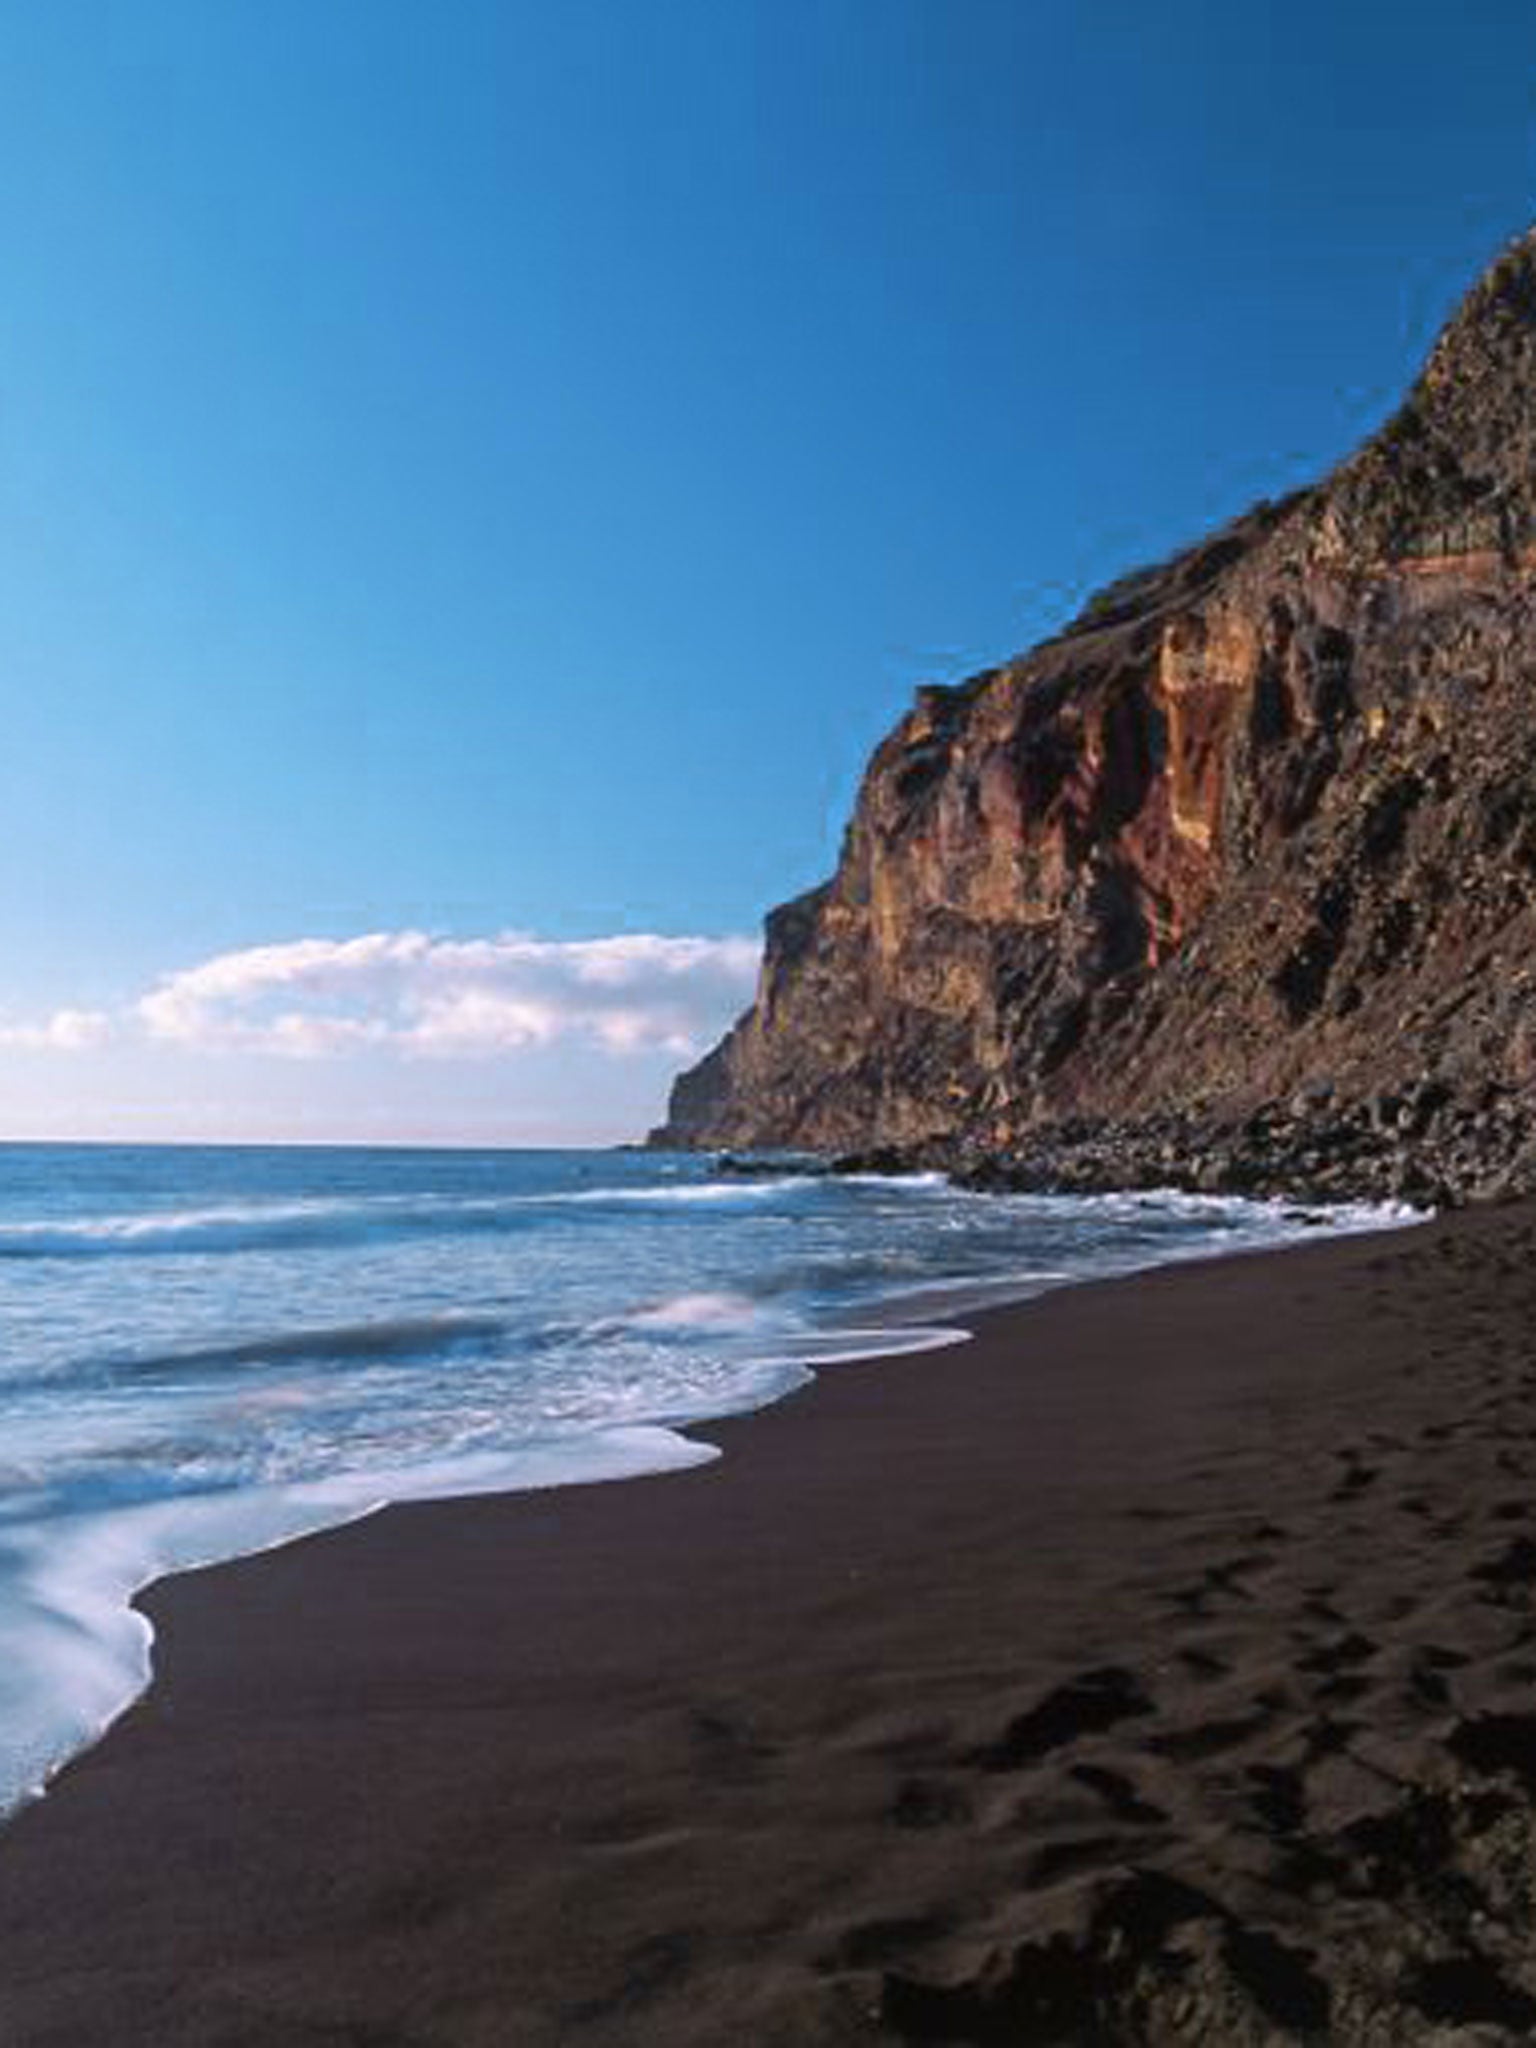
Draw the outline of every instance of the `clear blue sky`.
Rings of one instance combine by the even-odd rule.
[[[765,907],[827,871],[864,757],[923,678],[952,678],[1027,645],[1100,581],[1325,468],[1386,414],[1460,290],[1531,213],[1536,24],[1527,2],[1217,4],[1217,0],[350,0],[17,0],[0,6],[0,976],[0,1132],[611,1137],[647,1121],[685,1037],[735,1001],[743,962],[629,961],[627,1024],[572,1006],[594,970],[571,942],[629,934],[751,936]],[[166,1017],[134,1006],[167,977],[253,947],[413,931],[447,943],[519,932],[552,943],[539,957],[249,961]],[[690,1009],[664,1029],[650,1015],[658,975]]]

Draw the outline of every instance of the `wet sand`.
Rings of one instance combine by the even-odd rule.
[[[978,1318],[972,1345],[838,1369],[775,1410],[705,1431],[726,1456],[682,1475],[401,1509],[260,1558],[162,1582],[143,1601],[158,1630],[156,1685],[110,1735],[0,1835],[0,2038],[8,2047],[543,2048],[543,2044],[1140,2041],[1525,2041],[1536,2022],[1536,1209],[1461,1214],[1418,1229],[1082,1287]]]

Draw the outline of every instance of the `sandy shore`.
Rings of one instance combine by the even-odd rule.
[[[1502,2041],[1536,2034],[1536,1213],[1525,1207],[1072,1291],[979,1318],[973,1345],[829,1371],[807,1395],[709,1433],[727,1455],[681,1476],[403,1509],[262,1558],[164,1582],[145,1599],[159,1634],[157,1684],[106,1740],[0,1836],[0,2037],[10,2048],[616,2044],[1066,2041]]]

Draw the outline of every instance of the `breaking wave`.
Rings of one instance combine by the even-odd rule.
[[[355,1201],[317,1201],[264,1205],[231,1205],[176,1212],[152,1211],[0,1224],[0,1260],[208,1255],[346,1245],[399,1238],[520,1231],[535,1227],[539,1210],[568,1207],[630,1214],[638,1208],[665,1211],[676,1207],[759,1208],[800,1189],[818,1186],[820,1177],[789,1176],[767,1180],[664,1184],[645,1188],[597,1187],[505,1196],[419,1201],[385,1197]]]
[[[704,1159],[634,1155],[0,1147],[0,1651],[0,1812],[126,1705],[148,1671],[148,1629],[127,1602],[145,1579],[346,1520],[386,1500],[597,1479],[693,1462],[709,1453],[677,1428],[764,1405],[842,1361],[953,1344],[971,1306],[1104,1272],[1402,1219],[1405,1211],[1330,1211],[1188,1196],[998,1197],[957,1190],[938,1175],[832,1177],[787,1163],[733,1174]]]

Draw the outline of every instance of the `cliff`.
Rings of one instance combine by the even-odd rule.
[[[1395,418],[1318,487],[1253,512],[1172,561],[1112,585],[1055,639],[958,687],[928,687],[871,759],[832,881],[771,914],[757,1002],[717,1049],[675,1085],[662,1144],[840,1148],[961,1146],[973,1154],[1025,1155],[1051,1133],[1140,1128],[1261,1132],[1304,1092],[1313,1130],[1355,1131],[1362,1160],[1392,1151],[1365,1139],[1440,1125],[1443,1181],[1459,1193],[1533,1179],[1523,1163],[1536,1141],[1536,482],[1536,229],[1508,248],[1467,297]],[[1401,1152],[1353,1176],[1363,1186],[1403,1179]]]

